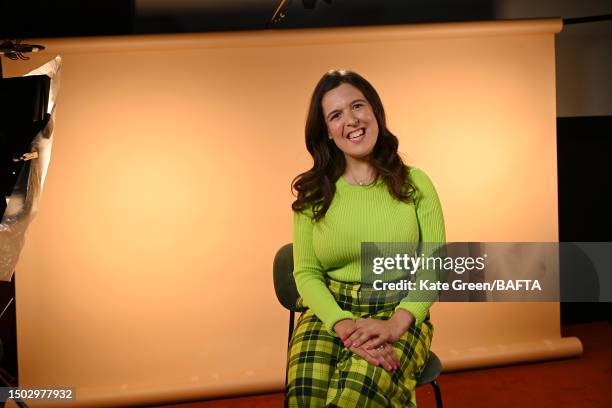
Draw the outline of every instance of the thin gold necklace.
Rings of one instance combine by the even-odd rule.
[[[364,186],[372,184],[375,178],[375,177],[363,180],[358,180],[353,174],[349,174],[351,178],[354,183],[360,186]]]

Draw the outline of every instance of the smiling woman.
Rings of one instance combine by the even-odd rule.
[[[298,196],[292,206],[294,213],[294,274],[300,297],[297,305],[303,309],[289,346],[286,405],[291,407],[342,406],[415,406],[415,378],[423,369],[429,350],[433,331],[428,312],[431,302],[414,291],[399,302],[384,300],[367,301],[360,294],[360,248],[362,242],[445,242],[445,232],[441,207],[433,184],[422,171],[405,166],[397,151],[398,139],[387,129],[383,105],[376,91],[368,81],[354,72],[342,70],[327,72],[316,86],[312,96],[305,130],[307,148],[314,160],[312,169],[296,177],[293,184]]]

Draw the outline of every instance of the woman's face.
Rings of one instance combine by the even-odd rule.
[[[322,106],[324,119],[327,126],[329,136],[344,154],[348,163],[349,159],[363,159],[370,155],[378,138],[379,130],[377,121],[371,106],[359,89],[348,83],[344,83],[325,93],[322,99]]]

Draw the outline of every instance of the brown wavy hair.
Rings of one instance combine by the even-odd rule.
[[[305,136],[306,146],[314,161],[311,169],[296,176],[292,182],[292,190],[296,198],[291,207],[296,213],[312,208],[312,218],[317,222],[324,217],[331,204],[335,191],[335,183],[345,171],[346,161],[343,153],[328,136],[327,126],[323,117],[322,100],[326,93],[344,83],[348,83],[361,91],[372,107],[379,129],[379,134],[372,152],[368,159],[379,177],[383,180],[392,196],[403,202],[409,202],[414,198],[415,188],[407,178],[408,170],[397,151],[399,142],[396,136],[387,129],[384,109],[378,93],[367,80],[358,74],[349,70],[331,70],[324,74],[314,89],[311,99],[305,127]]]

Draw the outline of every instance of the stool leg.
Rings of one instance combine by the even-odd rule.
[[[291,311],[290,312],[289,326],[288,335],[288,352],[289,350],[289,346],[293,331],[294,327],[295,312]],[[288,371],[286,370],[285,382],[285,386],[287,386],[288,376]]]
[[[292,335],[294,328],[295,313],[292,311],[290,311],[289,329],[288,338],[288,345],[289,345]]]
[[[441,391],[438,383],[435,380],[431,382],[431,384],[434,390],[434,392],[436,403],[436,407],[439,408],[443,408],[443,404],[442,400]]]

